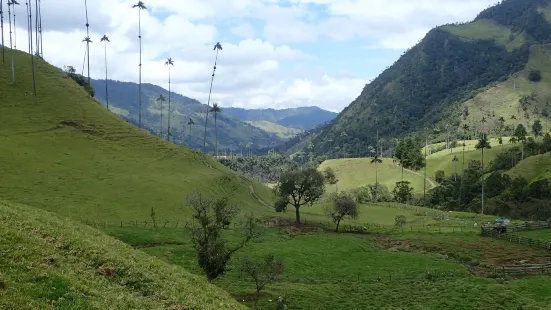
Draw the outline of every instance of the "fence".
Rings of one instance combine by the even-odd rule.
[[[551,223],[547,222],[535,222],[533,223],[525,223],[521,225],[510,225],[506,226],[508,232],[511,231],[511,232],[529,230],[540,229],[551,228]],[[485,226],[481,227],[483,236],[484,235],[489,235],[493,233],[496,226],[491,225],[489,226]]]
[[[544,273],[551,272],[551,263],[546,263],[548,264],[529,264],[517,265],[503,266],[502,269],[502,273],[505,274],[521,274],[540,273]]]
[[[489,226],[481,227],[482,235],[485,236],[489,236],[500,239],[504,239],[518,244],[526,245],[531,247],[540,248],[548,250],[551,250],[551,242],[537,239],[535,239],[510,233],[511,232],[515,232],[528,230],[541,229],[551,229],[551,222],[536,222],[534,223],[527,223],[520,225],[516,225],[506,226],[506,232],[501,233],[495,229],[499,226]]]

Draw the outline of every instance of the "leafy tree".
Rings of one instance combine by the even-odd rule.
[[[286,210],[287,206],[290,204],[295,207],[296,215],[296,225],[300,224],[300,207],[304,205],[311,205],[323,195],[324,191],[324,185],[325,179],[322,173],[313,168],[305,168],[293,171],[289,171],[282,174],[279,181],[274,190],[278,198],[279,207],[275,210],[280,212]]]
[[[87,93],[92,97],[96,94],[94,90],[84,77],[84,76],[81,75],[76,73],[76,71],[73,66],[68,66],[65,71],[69,77],[75,81],[78,85],[82,86]]]
[[[266,255],[262,261],[257,261],[247,256],[243,258],[240,268],[242,274],[244,274],[246,279],[250,279],[255,284],[256,294],[253,309],[255,309],[260,297],[261,291],[269,284],[276,282],[284,274],[285,268],[283,263],[281,260],[277,260],[272,254]]]
[[[521,124],[518,124],[516,128],[514,133],[514,137],[516,137],[518,141],[524,141],[526,140],[527,132],[525,127]]]
[[[413,197],[413,189],[410,185],[410,181],[399,181],[401,182],[396,182],[396,185],[393,191],[393,193],[395,200],[401,203],[406,203],[412,199]]]
[[[108,78],[108,74],[107,55],[107,43],[110,43],[110,41],[107,35],[103,34],[105,35],[101,38],[100,42],[104,42],[104,50],[105,70],[105,93],[106,103],[106,107],[109,111],[109,105],[108,86],[108,81],[107,83]]]
[[[405,139],[400,141],[396,149],[395,156],[399,161],[402,168],[402,181],[403,179],[403,169],[410,169],[417,170],[424,166],[424,158],[420,147],[414,140],[410,138]]]
[[[537,70],[531,70],[529,74],[529,80],[533,82],[537,82],[541,81],[542,77],[541,76],[541,71]]]
[[[369,189],[372,199],[373,197],[373,202],[388,202],[392,200],[392,196],[387,186],[383,185],[385,184],[371,184],[367,186]]]
[[[168,120],[167,137],[167,141],[170,141],[171,137],[171,121],[172,117],[171,100],[171,67],[174,66],[174,61],[170,57],[165,61],[165,65],[168,66],[168,81],[169,85],[168,94]]]
[[[205,118],[204,135],[204,139],[203,152],[207,154],[206,147],[207,125],[208,121],[208,115],[210,111],[210,101],[212,90],[213,82],[217,65],[217,60],[219,52],[223,50],[222,45],[218,41],[214,46],[213,50],[216,51],[216,56],[212,74],[209,93],[207,105],[207,109]]]
[[[139,19],[138,22],[138,26],[139,50],[139,87],[138,91],[139,109],[139,118],[138,125],[140,129],[142,125],[142,101],[141,103],[142,96],[142,92],[141,88],[142,84],[142,47],[141,24],[141,11],[147,9],[144,3],[145,2],[139,1],[138,3],[132,6],[132,8],[137,8],[138,10],[138,15]]]
[[[330,168],[326,168],[323,172],[323,175],[326,183],[337,186],[336,187],[336,192],[338,191],[337,184],[339,180],[337,179],[336,174],[335,174],[333,169],[329,167]]]
[[[201,194],[196,194],[187,197],[186,204],[191,209],[194,221],[194,225],[191,230],[192,241],[197,254],[198,264],[205,273],[210,282],[226,272],[227,264],[235,252],[242,248],[249,242],[260,235],[258,220],[251,215],[246,216],[245,222],[243,225],[243,235],[241,240],[236,246],[230,247],[227,242],[223,237],[223,230],[230,225],[239,212],[239,206],[234,204],[229,204],[228,199],[224,198],[216,199],[207,197]]]
[[[339,227],[341,220],[347,217],[354,219],[357,218],[359,212],[358,211],[357,205],[354,199],[351,194],[345,193],[340,193],[334,197],[332,205],[327,207],[325,214],[337,225],[335,231],[338,232]]]
[[[403,230],[403,229],[407,223],[407,220],[405,216],[403,215],[397,215],[395,218],[395,227],[399,228]]]
[[[442,183],[444,181],[445,177],[445,172],[441,170],[437,170],[439,171],[436,171],[435,176],[435,181],[439,183]]]
[[[543,130],[540,120],[535,120],[532,126],[532,132],[534,136],[534,138],[537,138],[542,135],[542,128]]]

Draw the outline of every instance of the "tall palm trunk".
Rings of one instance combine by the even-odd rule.
[[[214,110],[215,127],[215,148],[216,158],[218,158],[218,144],[217,127],[217,112],[215,111]]]
[[[160,137],[162,140],[163,136],[163,103],[164,102],[160,101],[160,108],[161,112],[160,121]]]
[[[87,56],[87,69],[88,83],[90,86],[90,58],[89,45],[89,41],[87,41],[86,44],[87,52],[86,50]],[[87,7],[87,1],[85,0],[85,4],[86,20],[86,29],[87,37],[89,37],[89,23]],[[34,0],[36,1],[38,0]]]
[[[216,49],[216,54],[215,61],[213,69],[213,73],[211,79],[210,87],[207,105],[206,115],[205,119],[204,138],[204,143],[203,152],[206,153],[206,142],[207,130],[208,116],[210,108],[210,102],[213,84],[216,68],[217,63],[217,59],[219,51],[220,50]]]
[[[40,55],[39,33],[39,15],[38,0],[35,0],[35,38],[36,54],[39,55]]]
[[[427,156],[428,142],[428,138],[426,138],[426,142],[424,155],[425,159],[424,176],[424,183],[423,190],[424,188],[423,197],[423,205],[426,206],[426,192],[427,174]]]
[[[104,46],[104,51],[105,69],[105,86],[106,102],[106,106],[109,111],[109,106],[108,87],[108,73],[107,54],[107,50],[106,52],[107,46],[107,41],[105,41]]]
[[[27,1],[26,4],[27,23],[28,37],[28,53],[31,54],[32,54],[31,47],[32,46],[31,41],[31,34],[32,30],[30,25],[30,21],[28,17],[30,14],[30,8],[29,1]]]
[[[12,30],[11,15],[11,11],[10,4],[8,4],[8,8],[9,26],[10,46],[11,52],[11,63],[12,77],[12,81],[15,85],[15,73],[14,56],[14,52],[12,38]]]
[[[485,188],[484,171],[484,147],[482,147],[482,185],[481,192],[482,196],[481,201],[481,214],[484,214],[484,192]]]
[[[32,33],[32,3],[33,2],[29,1],[29,31],[30,29],[29,35],[30,35],[29,39],[31,46],[30,45],[31,55],[32,70],[33,84],[34,102],[36,105],[37,101],[37,95],[36,82],[35,67],[35,63],[33,50]]]
[[[5,51],[4,32],[4,24],[3,5],[3,1],[5,0],[0,0],[0,32],[1,36],[2,54],[2,64],[6,63],[5,62]]]
[[[42,23],[41,6],[41,0],[38,0],[38,6],[39,24],[39,33],[40,41],[39,39],[40,47],[40,55],[43,59],[43,49],[42,32]]]
[[[170,64],[168,65],[169,75],[169,84],[168,103],[168,126],[167,137],[167,141],[170,141],[171,133],[171,73]]]
[[[142,88],[141,82],[142,78],[142,50],[141,29],[141,10],[142,9],[138,8],[139,16],[139,87],[138,91],[139,109],[139,128],[141,128],[142,120],[142,107],[141,96],[142,92],[141,88]]]
[[[14,43],[13,48],[16,49],[17,49],[17,44],[16,27],[16,17],[15,4],[12,4],[13,8],[13,27],[14,39]]]

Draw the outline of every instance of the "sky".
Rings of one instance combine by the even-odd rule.
[[[155,0],[143,1],[148,10],[139,12],[131,7],[138,1],[114,0],[88,0],[88,14],[92,43],[90,49],[91,77],[97,79],[105,78],[104,44],[99,41],[105,33],[111,42],[106,45],[109,79],[138,82],[139,45],[138,36],[138,15],[141,14],[143,81],[168,88],[168,68],[164,64],[167,57],[172,57],[175,65],[171,69],[173,91],[206,103],[208,96],[215,57],[213,45],[220,41],[224,49],[219,54],[211,101],[221,105],[248,108],[284,108],[315,105],[338,113],[358,96],[367,83],[398,59],[406,50],[418,43],[432,27],[450,23],[470,21],[482,10],[494,4],[497,0]],[[43,51],[45,60],[59,67],[73,65],[81,74],[84,62],[86,27],[84,0],[47,0],[42,2]],[[20,0],[21,5],[16,7],[17,49],[27,50],[27,26],[25,16],[25,0]],[[8,44],[7,10],[4,2],[5,38]]]

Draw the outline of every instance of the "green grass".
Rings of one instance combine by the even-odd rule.
[[[502,284],[495,280],[473,276],[469,270],[478,262],[491,272],[493,263],[512,263],[512,259],[523,257],[549,259],[546,251],[532,249],[500,240],[469,234],[455,233],[451,234],[401,233],[388,236],[338,234],[320,231],[305,233],[298,228],[270,228],[263,239],[246,247],[233,258],[231,263],[232,269],[214,283],[228,291],[241,302],[254,292],[254,286],[241,278],[237,265],[243,256],[259,257],[271,253],[283,260],[286,266],[285,276],[280,282],[268,286],[260,301],[258,309],[273,309],[276,296],[285,296],[291,309],[370,309],[393,308],[424,309],[473,308],[491,304],[493,309],[509,309],[523,306],[527,309],[545,309],[548,298],[543,292],[550,287],[551,282],[544,282],[549,277],[540,277]],[[176,244],[143,248],[143,251],[194,272],[200,273],[186,232],[182,230],[175,232],[170,229],[161,234],[152,234],[149,228],[109,228],[110,233],[134,245],[155,243],[162,240],[162,234]],[[531,287],[538,288],[538,292],[525,296],[514,290],[528,291]],[[427,271],[435,277],[431,280],[427,279]],[[233,233],[229,233],[230,240],[235,240]],[[503,303],[505,295],[507,302]]]
[[[482,131],[482,125],[480,122],[483,116],[483,110],[488,121],[485,126],[490,131],[497,131],[499,123],[498,119],[503,116],[506,121],[504,125],[515,126],[522,123],[525,126],[530,125],[529,132],[534,119],[540,119],[543,125],[544,131],[549,131],[548,122],[544,117],[533,113],[535,107],[542,112],[546,107],[546,103],[551,100],[551,87],[549,87],[551,80],[551,61],[549,54],[551,51],[551,45],[547,45],[536,45],[532,46],[529,60],[525,68],[521,71],[513,75],[506,81],[493,85],[481,90],[474,98],[463,103],[463,108],[468,108],[469,114],[466,120],[461,120],[461,126],[465,124],[469,125],[472,130],[477,129]],[[536,102],[531,103],[528,111],[530,115],[530,119],[526,120],[519,101],[523,96],[529,96],[532,94],[536,94]],[[540,70],[542,75],[542,80],[539,82],[532,82],[528,80],[528,76],[531,70]],[[510,119],[513,114],[517,119]]]
[[[339,181],[337,185],[339,190],[344,190],[356,188],[376,183],[376,177],[375,164],[371,164],[371,158],[348,158],[344,159],[334,159],[325,161],[320,165],[319,170],[323,170],[329,168],[333,169]],[[383,159],[383,163],[378,165],[378,173],[379,183],[386,185],[390,191],[395,187],[395,183],[402,180],[402,172],[401,168],[393,164],[392,159]],[[423,192],[423,177],[404,170],[404,180],[410,182],[416,193]],[[428,183],[426,188],[429,188]]]
[[[57,69],[39,59],[36,62],[38,103],[34,105],[31,90],[30,58],[27,54],[16,52],[16,86],[11,85],[11,73],[7,70],[0,71],[0,166],[2,173],[0,180],[0,198],[38,207],[80,220],[109,221],[123,220],[128,221],[149,219],[150,209],[155,208],[158,219],[185,220],[189,218],[188,209],[182,207],[186,195],[197,191],[219,197],[223,195],[230,196],[246,210],[261,214],[271,212],[260,204],[251,194],[249,186],[253,184],[261,196],[270,192],[261,185],[240,177],[211,158],[194,151],[168,143],[128,124],[102,107],[81,88]]]
[[[525,43],[526,39],[522,33],[516,34],[507,27],[500,24],[494,21],[486,19],[480,19],[478,21],[462,25],[446,26],[443,27],[445,30],[465,40],[470,40],[493,39],[496,43],[505,47],[510,51],[520,48]]]
[[[203,277],[195,276],[178,267],[167,264],[140,251],[134,250],[128,246],[96,230],[57,216],[51,213],[22,205],[0,201],[0,284],[0,309],[239,309],[243,308],[224,291],[208,283]]]
[[[551,153],[547,153],[545,154],[537,155],[529,157],[521,161],[513,168],[509,170],[508,174],[512,177],[523,177],[530,181],[535,181],[541,179],[551,179]]]
[[[291,138],[300,133],[304,131],[303,130],[295,128],[286,127],[269,121],[261,120],[263,121],[246,121],[251,125],[270,133],[273,133],[280,137],[280,138],[287,139]]]
[[[530,230],[518,232],[519,235],[541,240],[550,242],[551,244],[551,229],[539,229],[535,230]]]

